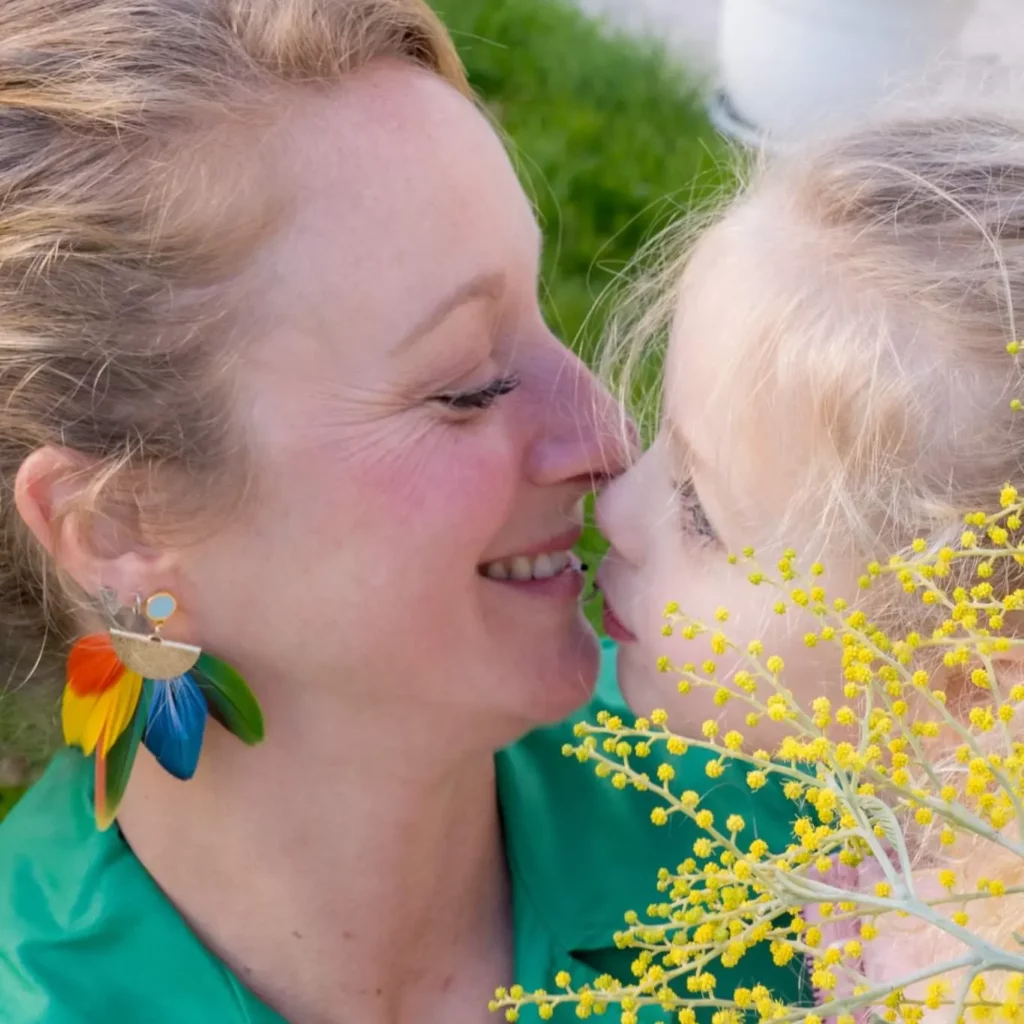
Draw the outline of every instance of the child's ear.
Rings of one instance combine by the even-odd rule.
[[[149,593],[164,586],[168,568],[166,555],[144,546],[134,523],[103,514],[90,499],[100,467],[75,452],[55,446],[44,446],[27,457],[20,467],[15,479],[14,500],[18,512],[28,529],[53,560],[56,567],[73,579],[86,594],[95,595],[105,588],[115,591],[124,604],[130,604],[132,595]]]
[[[1013,686],[1024,681],[1024,637],[1013,636],[1006,638],[1013,641],[1008,650],[993,652],[991,656],[993,668],[997,675],[1000,688],[1007,692]]]
[[[979,662],[973,662],[965,666],[960,666],[951,669],[943,667],[933,675],[933,682],[946,693],[947,706],[954,714],[966,719],[971,708],[984,704],[991,704],[992,698],[991,691],[975,684],[971,679],[972,672],[981,666]],[[997,674],[1000,687],[1005,696],[1013,686],[1024,682],[1024,643],[1012,645],[1008,651],[993,652],[991,658],[993,669]]]

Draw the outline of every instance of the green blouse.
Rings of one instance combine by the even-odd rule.
[[[196,937],[115,829],[101,834],[93,825],[90,763],[72,751],[64,751],[0,826],[0,1024],[281,1024],[282,1018],[258,999]],[[614,677],[614,647],[607,645],[596,698],[571,721],[536,731],[497,756],[498,791],[512,881],[515,962],[514,979],[525,987],[554,989],[554,974],[567,969],[577,986],[606,972],[625,980],[630,977],[631,952],[616,950],[612,938],[628,908],[642,909],[659,898],[655,886],[657,870],[688,857],[698,832],[678,816],[659,829],[649,823],[652,796],[616,790],[588,767],[561,755],[562,744],[572,741],[571,722],[604,708],[626,714]],[[705,802],[718,816],[740,811],[769,844],[783,844],[789,836],[788,801],[763,789],[758,795],[756,820],[749,792],[738,775],[710,782],[703,773],[704,756],[691,752],[676,769],[691,788],[710,790]],[[801,986],[796,967],[776,968],[761,948],[753,951],[728,975],[729,985],[766,983],[779,995],[794,1000]],[[555,1019],[576,1020],[568,1006]]]

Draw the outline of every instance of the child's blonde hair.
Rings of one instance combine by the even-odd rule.
[[[933,549],[956,545],[968,513],[995,509],[1005,483],[1024,484],[1024,414],[1010,408],[1024,387],[1013,344],[1024,334],[1024,121],[996,114],[937,114],[892,116],[756,167],[737,197],[697,232],[686,222],[655,243],[658,262],[635,286],[632,299],[612,322],[605,370],[617,376],[625,398],[635,393],[637,377],[666,340],[670,322],[686,297],[686,269],[692,253],[713,236],[712,259],[734,291],[713,298],[731,305],[729,325],[740,323],[741,354],[726,376],[735,395],[706,395],[706,415],[725,420],[727,430],[754,427],[751,437],[773,438],[765,419],[796,408],[808,411],[814,451],[779,534],[788,543],[806,542],[809,514],[833,550],[838,540],[864,564],[898,553],[920,537]],[[895,585],[873,587],[864,607],[891,637],[930,629],[949,614],[923,605],[918,594],[907,596]],[[957,851],[967,876],[992,873],[1014,885],[1024,869],[1015,855],[968,837]],[[1019,924],[1020,897],[978,910],[973,930],[998,944],[1010,943]],[[1004,557],[990,583],[1004,594],[1024,586],[1024,567]],[[926,832],[912,836],[922,863],[950,860]],[[955,780],[964,770],[936,750],[935,769]],[[945,676],[951,693],[970,698],[954,669]],[[954,571],[944,583],[951,589],[966,581]],[[802,534],[793,533],[797,513]]]
[[[1011,397],[1024,392],[1018,367],[1006,347],[1024,331],[1024,122],[997,115],[902,115],[790,153],[754,171],[736,199],[717,216],[709,230],[744,267],[743,292],[721,297],[742,312],[743,355],[731,380],[742,400],[708,396],[708,415],[729,417],[729,427],[755,426],[763,437],[765,419],[795,406],[809,410],[815,453],[790,509],[800,508],[803,534],[809,509],[826,535],[841,539],[866,561],[898,551],[919,536],[938,546],[956,540],[967,512],[991,506],[1005,482],[1024,480],[1024,416],[1010,410]],[[608,370],[624,372],[629,389],[675,311],[694,239],[691,224],[673,229],[668,256],[640,282],[635,299],[612,325]],[[1009,559],[1002,587],[1024,587],[1024,570]]]

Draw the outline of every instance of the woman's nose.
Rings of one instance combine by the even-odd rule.
[[[538,389],[538,401],[532,411],[537,417],[534,426],[534,440],[528,458],[528,474],[534,483],[544,486],[567,482],[583,482],[590,488],[618,475],[625,469],[636,445],[635,429],[627,414],[584,364],[567,350],[559,346],[560,364],[544,374],[545,387]]]

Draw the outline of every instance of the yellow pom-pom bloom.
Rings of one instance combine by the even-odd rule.
[[[935,1010],[940,1009],[943,1003],[949,999],[952,991],[950,984],[942,980],[929,983],[925,995],[925,1005],[928,1009]]]
[[[738,751],[743,747],[743,735],[734,730],[730,730],[723,739],[723,743],[729,750]]]

